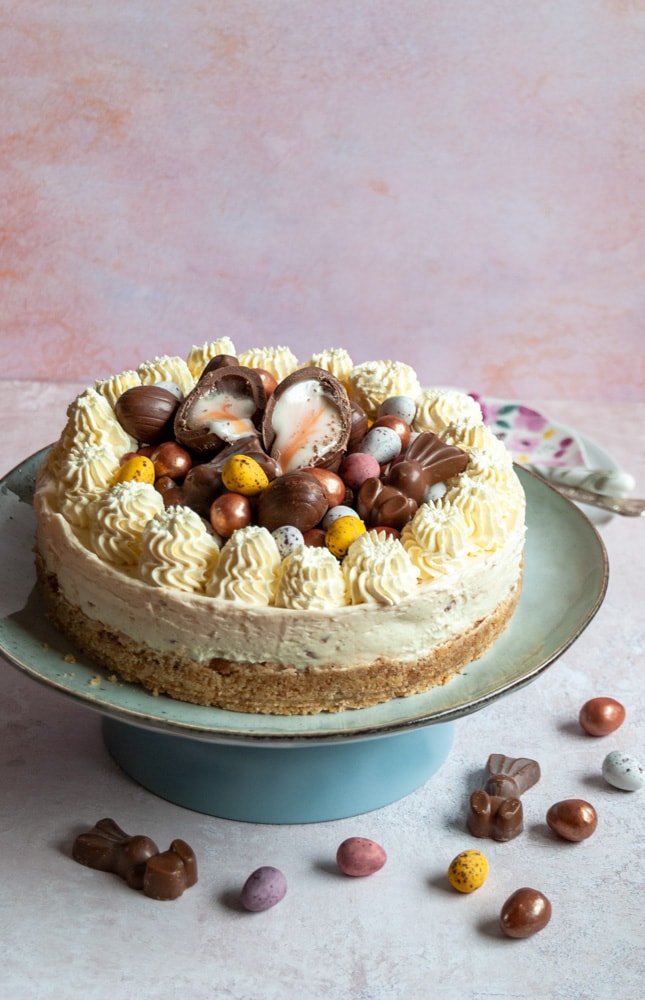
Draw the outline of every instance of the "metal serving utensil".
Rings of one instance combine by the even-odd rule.
[[[578,486],[569,485],[549,479],[539,474],[533,467],[532,472],[537,477],[567,498],[575,502],[581,503],[596,507],[618,515],[636,517],[645,515],[645,499],[612,496],[598,493]]]

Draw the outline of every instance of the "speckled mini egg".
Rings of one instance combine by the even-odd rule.
[[[384,426],[376,426],[368,431],[357,451],[374,456],[380,465],[384,465],[396,458],[401,453],[401,437],[392,428]]]
[[[640,790],[645,783],[645,770],[636,757],[623,751],[616,750],[609,753],[605,758],[602,765],[602,775],[607,782],[614,787],[626,791],[633,791]]]
[[[275,529],[272,534],[278,548],[281,559],[303,547],[305,543],[303,533],[296,527],[292,525],[283,525]]]
[[[407,424],[411,424],[414,419],[416,412],[416,404],[412,398],[405,396],[392,396],[383,401],[380,405],[377,413],[377,417],[388,415],[394,415],[399,417],[404,420]]]
[[[256,460],[247,455],[231,455],[224,464],[221,472],[222,482],[226,489],[233,493],[240,494],[244,496],[255,496],[268,486],[269,481],[265,472]]]
[[[170,381],[163,381],[156,383],[157,387],[162,388],[169,392],[173,395],[179,400],[183,400],[183,393],[180,387],[177,383]]]
[[[155,479],[155,469],[153,461],[148,457],[136,454],[125,461],[119,470],[115,478],[115,483],[134,482],[139,482],[154,485]]]
[[[342,842],[338,848],[336,856],[337,864],[344,874],[354,877],[361,877],[368,876],[379,870],[385,865],[387,858],[385,850],[377,843],[367,838],[359,837],[350,837]]]
[[[334,521],[346,516],[350,516],[358,518],[358,514],[353,508],[346,505],[339,505],[332,507],[326,512],[322,521],[322,528],[326,531]]]
[[[487,859],[483,853],[477,850],[471,849],[462,852],[453,859],[448,870],[448,879],[453,888],[462,893],[471,893],[483,885],[488,875],[489,867]]]
[[[245,909],[252,912],[261,912],[274,906],[284,898],[287,890],[287,883],[284,874],[278,869],[272,866],[262,866],[257,869],[248,877],[241,891],[240,901]]]
[[[380,475],[380,466],[378,461],[374,456],[360,452],[354,452],[347,455],[343,460],[339,469],[339,474],[346,486],[357,492],[366,480]]]
[[[354,516],[345,516],[334,521],[326,531],[325,544],[331,553],[342,560],[353,541],[366,531],[366,526],[362,520]]]

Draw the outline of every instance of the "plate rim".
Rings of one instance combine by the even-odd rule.
[[[25,663],[5,647],[4,637],[0,634],[0,654],[9,664],[35,681],[100,714],[140,728],[150,729],[185,738],[222,744],[273,747],[311,746],[391,736],[429,726],[453,722],[483,709],[496,700],[526,686],[535,680],[560,658],[593,620],[606,595],[609,572],[609,565],[606,547],[594,524],[580,508],[519,463],[514,464],[520,478],[528,477],[537,489],[550,491],[564,510],[571,509],[587,527],[595,541],[602,573],[599,587],[581,619],[572,624],[564,640],[532,669],[518,677],[510,678],[493,689],[463,703],[427,711],[408,717],[355,725],[351,727],[312,731],[294,730],[287,732],[238,730],[221,725],[211,726],[148,714],[136,708],[118,705],[102,700],[99,693],[72,689],[60,680],[46,674],[32,663]],[[43,458],[51,446],[47,446],[24,459],[0,479],[0,491],[11,490],[11,480],[28,474],[28,469]],[[165,696],[156,696],[137,685],[126,685],[160,704],[185,705]],[[80,654],[75,665],[106,674],[101,667],[84,654]],[[304,724],[314,716],[270,716],[279,724],[287,725],[289,720],[300,719]],[[31,506],[30,491],[28,486],[19,497]],[[380,708],[373,706],[365,709],[351,710],[357,715]],[[221,711],[203,706],[193,706],[204,711]],[[328,718],[336,713],[320,713]],[[251,713],[238,713],[247,719]],[[393,699],[405,703],[408,699]]]

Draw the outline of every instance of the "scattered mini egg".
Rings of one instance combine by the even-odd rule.
[[[387,858],[385,850],[378,844],[368,838],[358,837],[350,837],[341,843],[337,851],[336,860],[339,867],[347,876],[360,877],[368,876],[379,870],[385,865]]]
[[[303,533],[296,527],[292,525],[283,525],[275,529],[272,534],[278,548],[281,559],[303,547],[305,543]]]
[[[240,901],[246,910],[253,912],[261,912],[274,906],[284,898],[287,890],[287,883],[284,874],[278,869],[272,866],[262,866],[255,870],[247,879],[241,891]]]
[[[378,408],[377,417],[389,415],[394,415],[399,417],[410,425],[414,419],[416,412],[416,404],[412,398],[405,396],[392,396],[383,401]]]
[[[134,482],[139,482],[154,485],[155,479],[155,471],[154,464],[151,459],[143,455],[132,455],[120,468],[115,478],[115,483]]]
[[[568,799],[557,802],[550,807],[546,815],[546,821],[551,830],[563,839],[574,842],[579,842],[588,838],[596,831],[598,818],[595,808],[589,803],[581,799]]]
[[[401,438],[392,428],[385,426],[374,426],[365,436],[358,450],[363,453],[370,455],[377,459],[379,465],[384,465],[396,458],[401,453]]]
[[[355,516],[344,516],[333,521],[326,531],[325,544],[331,553],[342,560],[353,541],[366,531],[366,527],[363,521]]]
[[[605,736],[617,730],[625,719],[625,708],[621,703],[610,697],[597,697],[589,700],[580,708],[579,719],[580,725],[590,736]]]
[[[481,887],[486,880],[489,869],[488,861],[484,854],[478,850],[470,849],[461,852],[452,861],[448,870],[448,879],[453,888],[462,893],[470,893]]]
[[[552,909],[550,901],[541,891],[528,887],[524,887],[517,890],[506,900],[501,909],[499,921],[501,929],[508,937],[518,939],[529,937],[545,928],[551,919]]]
[[[358,518],[357,512],[350,506],[340,504],[330,508],[325,514],[321,523],[324,530],[327,530],[334,521],[346,516]]]
[[[443,482],[438,482],[429,487],[424,498],[425,502],[430,503],[441,498],[446,494],[447,490],[446,484]]]
[[[247,455],[232,455],[227,459],[222,468],[221,475],[223,484],[228,491],[246,496],[255,496],[268,486],[269,481],[265,472],[256,460]]]
[[[605,758],[602,765],[602,774],[607,783],[616,788],[626,791],[636,791],[641,789],[645,783],[645,770],[636,757],[623,751],[616,750],[609,753]]]

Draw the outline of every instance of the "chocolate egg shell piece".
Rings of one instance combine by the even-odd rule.
[[[405,454],[405,459],[418,461],[425,471],[427,478],[427,487],[443,481],[465,470],[468,464],[468,454],[456,446],[447,444],[436,435],[430,432],[421,432],[409,446]]]
[[[329,372],[314,366],[309,366],[292,373],[279,383],[267,402],[262,424],[262,437],[265,449],[278,463],[283,474],[310,466],[320,466],[333,469],[338,467],[347,445],[351,427],[351,406],[345,389],[339,380]]]
[[[367,433],[369,427],[367,413],[355,402],[350,400],[351,418],[350,433],[347,444],[347,451],[352,452],[357,449],[359,445]]]
[[[237,365],[222,365],[200,378],[196,386],[181,404],[175,416],[174,431],[177,441],[190,450],[197,453],[215,452],[225,443],[230,443],[247,436],[257,434],[257,426],[266,402],[266,397],[261,378],[251,369]]]
[[[220,354],[212,358],[205,367],[201,374],[200,378],[201,378],[222,367],[229,366],[240,367],[238,360],[234,355]]]
[[[257,497],[257,523],[271,532],[284,525],[294,525],[304,534],[319,523],[327,509],[327,502],[324,489],[319,480],[311,474],[299,471],[277,477]]]
[[[151,445],[156,444],[172,436],[173,421],[180,405],[179,400],[168,390],[160,386],[152,385],[137,385],[126,390],[117,400],[115,406],[115,414],[123,429],[140,443]]]

